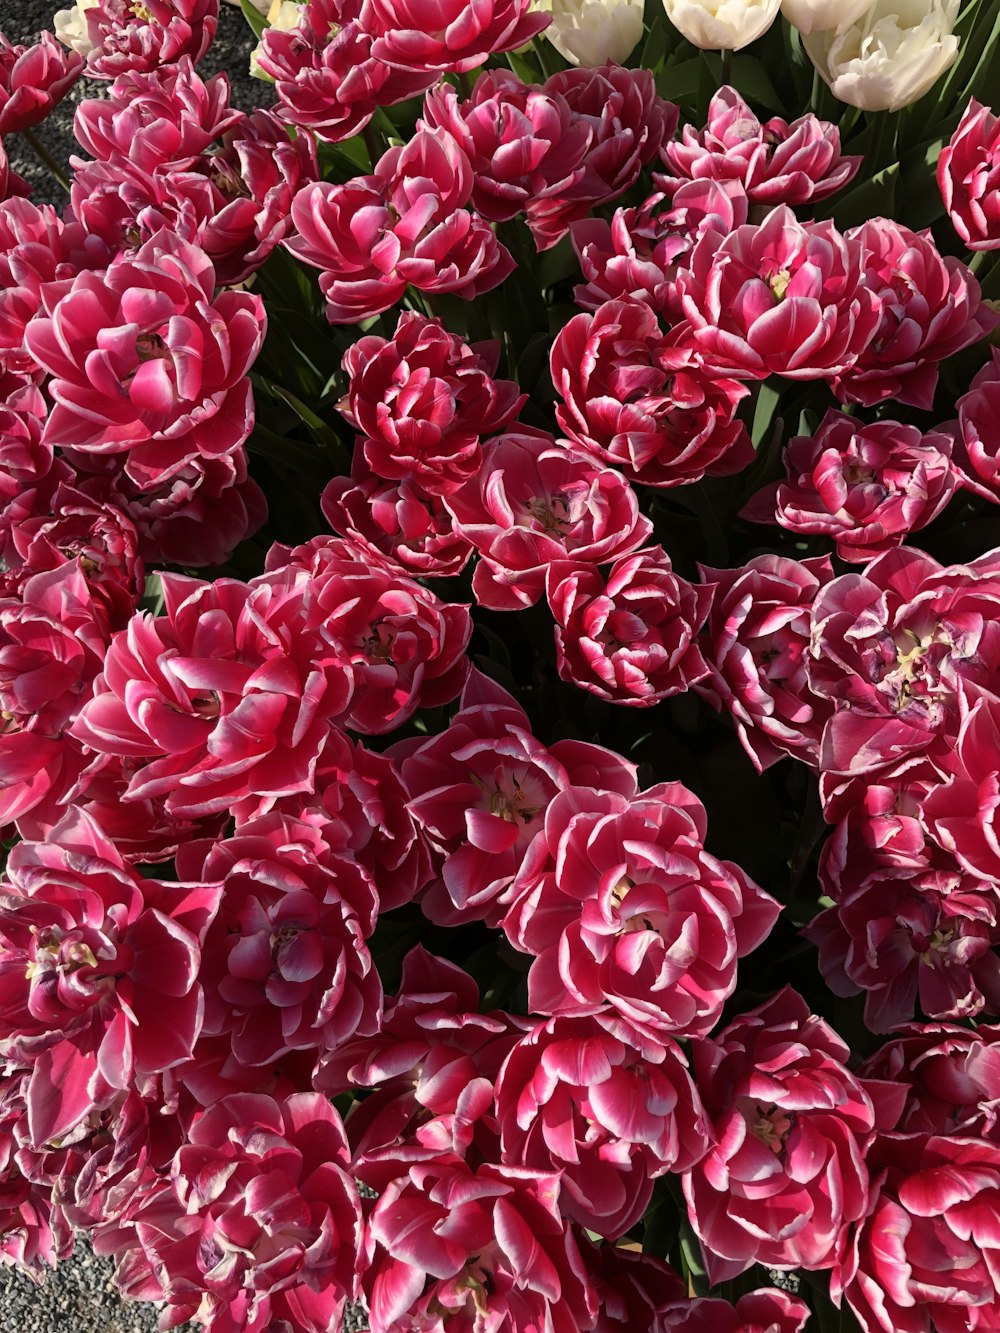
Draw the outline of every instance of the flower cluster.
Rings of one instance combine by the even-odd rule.
[[[1000,485],[1000,129],[977,84],[1000,69],[1000,32],[953,0],[664,0],[663,14],[630,0],[277,0],[255,27],[262,107],[235,106],[226,76],[197,70],[219,24],[218,0],[77,0],[33,46],[0,37],[0,1257],[39,1279],[86,1233],[127,1298],[160,1303],[162,1328],[189,1322],[212,1333],[331,1333],[358,1302],[373,1333],[802,1333],[807,1321],[876,1333],[956,1333],[1000,1328],[1000,553],[995,534]],[[31,203],[1,144],[35,127],[81,76],[97,81],[77,107],[64,206]],[[690,45],[728,52],[718,90]],[[925,111],[893,117],[953,66]]]

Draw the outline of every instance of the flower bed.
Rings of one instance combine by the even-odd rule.
[[[226,77],[197,74],[218,22],[218,0],[78,0],[33,47],[0,46],[0,477],[0,1258],[41,1279],[86,1232],[127,1298],[161,1303],[163,1330],[189,1320],[215,1333],[327,1333],[361,1300],[374,1333],[949,1333],[1000,1328],[997,1245],[1000,1210],[1000,553],[1000,129],[984,97],[1000,73],[1000,22],[986,0],[851,0],[571,0],[276,0],[265,17],[247,0],[262,108],[233,109]],[[1,146],[7,135],[28,136],[80,77],[94,81],[77,111],[65,209],[34,205]]]

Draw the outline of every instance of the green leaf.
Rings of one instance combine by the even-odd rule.
[[[673,64],[667,64],[657,80],[657,89],[660,95],[668,100],[676,102],[690,102],[696,97],[700,84],[703,68],[700,56]]]
[[[892,216],[894,211],[896,184],[900,169],[900,162],[895,162],[832,202],[832,211],[840,230],[857,225],[878,216]]]
[[[258,40],[269,25],[265,16],[248,0],[240,0],[240,8],[249,26]]]
[[[633,58],[638,61],[639,66],[658,73],[662,66],[667,54],[668,42],[665,19],[660,0],[656,0],[656,7],[660,12],[654,14],[646,32],[644,41]]]
[[[786,102],[777,91],[767,70],[762,62],[756,57],[739,55],[734,57],[732,64],[732,82],[745,99],[777,114],[784,113]]]
[[[341,177],[345,180],[350,179],[359,174],[367,174],[370,169],[369,157],[364,138],[360,134],[352,138],[344,140],[335,145],[319,144],[319,158],[323,176],[328,179],[332,175]]]
[[[679,1245],[682,1271],[688,1282],[689,1288],[695,1296],[706,1296],[710,1290],[699,1243],[688,1218],[681,1219]]]
[[[350,465],[345,447],[334,429],[315,412],[284,387],[277,384],[269,384],[271,392],[288,404],[307,428],[317,444],[324,448],[334,461],[346,471]]]
[[[760,385],[751,428],[751,440],[755,450],[759,448],[761,443],[767,435],[781,399],[781,392],[772,380],[765,380]]]
[[[571,243],[568,237],[564,237],[557,245],[542,254],[538,267],[539,285],[544,289],[570,277],[580,277],[579,265]]]
[[[147,575],[143,596],[140,602],[140,608],[154,616],[160,615],[164,605],[164,595],[160,578],[156,572]]]

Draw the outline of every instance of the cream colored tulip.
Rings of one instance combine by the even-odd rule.
[[[920,99],[956,59],[960,42],[953,32],[961,0],[878,0],[851,24],[834,32],[815,32],[804,39],[804,45],[817,70],[839,100],[867,111],[895,111]]]
[[[780,8],[781,0],[663,0],[668,19],[691,43],[705,50],[740,50],[764,34],[776,18]]]
[[[839,31],[850,25],[866,10],[870,8],[872,0],[782,0],[781,11],[786,20],[803,35],[819,31]]]
[[[543,34],[564,57],[574,65],[598,66],[607,62],[624,63],[636,48],[643,35],[643,0],[545,0],[533,7],[551,13],[551,23]]]
[[[86,57],[95,48],[87,33],[86,11],[97,6],[100,0],[78,0],[72,7],[56,12],[53,17],[53,30],[58,40],[71,49]]]

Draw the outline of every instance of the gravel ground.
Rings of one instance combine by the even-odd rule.
[[[0,1333],[154,1333],[158,1309],[151,1304],[122,1302],[111,1282],[112,1261],[95,1256],[90,1247],[81,1240],[72,1258],[63,1264],[39,1287],[14,1270],[0,1268]],[[216,41],[198,70],[205,76],[222,70],[230,76],[233,104],[249,110],[273,101],[268,86],[246,74],[253,37],[240,10],[223,4]],[[51,16],[60,5],[59,0],[0,0],[0,28],[14,44],[33,43],[41,29],[51,26]],[[101,83],[83,79],[36,133],[56,159],[64,164],[76,147],[71,128],[75,106],[82,97],[100,95]],[[67,197],[19,135],[11,135],[5,143],[13,168],[34,183],[33,202],[63,205]],[[367,1328],[363,1310],[350,1309],[344,1323],[344,1333]]]
[[[199,67],[202,76],[224,71],[232,82],[232,103],[246,110],[270,104],[274,99],[266,82],[250,78],[248,73],[249,53],[255,41],[239,8],[222,4],[217,39]],[[82,79],[46,122],[35,131],[39,139],[59,162],[65,164],[70,154],[79,150],[72,133],[72,123],[75,106],[82,98],[101,95],[102,81]],[[41,29],[51,26],[51,16],[61,5],[59,0],[0,0],[0,28],[14,44],[33,43]],[[33,152],[19,135],[9,136],[5,146],[14,169],[34,184],[33,202],[61,206],[66,200],[66,194],[39,163]]]

